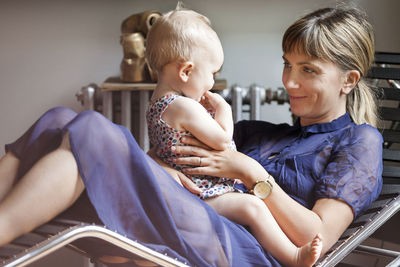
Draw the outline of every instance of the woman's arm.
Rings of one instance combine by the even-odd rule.
[[[322,199],[317,201],[313,209],[309,210],[287,195],[259,163],[253,159],[239,152],[230,150],[220,151],[212,151],[194,146],[178,146],[174,149],[176,153],[194,156],[175,159],[178,164],[185,164],[197,166],[198,162],[198,157],[202,157],[202,167],[188,168],[183,171],[187,174],[204,174],[234,178],[240,178],[248,188],[252,188],[258,180],[270,177],[274,186],[272,194],[267,198],[264,201],[282,229],[292,242],[298,246],[301,246],[311,241],[318,232],[322,235],[324,242],[323,253],[334,244],[353,219],[352,209],[342,201],[334,199]],[[193,145],[199,145],[198,141],[186,137],[183,142]]]
[[[338,239],[352,221],[354,217],[351,207],[346,203],[338,199],[330,198],[321,199],[316,202],[312,210],[306,208],[294,200],[289,196],[276,184],[274,184],[273,193],[264,201],[282,229],[293,243],[298,246],[302,246],[310,241],[318,233],[322,234],[323,242],[323,247],[322,254],[324,254]]]
[[[289,196],[279,185],[275,183],[273,177],[269,175],[265,169],[260,164],[251,158],[252,163],[245,165],[251,165],[247,172],[243,172],[243,176],[239,176],[248,188],[252,188],[257,181],[265,177],[269,177],[272,181],[273,185],[273,190],[270,196],[264,200],[265,203],[282,229],[293,243],[298,246],[302,246],[311,241],[318,232],[322,235],[324,244],[322,253],[325,253],[337,240],[354,219],[354,215],[351,207],[346,203],[341,200],[333,198],[324,198],[317,201],[311,210],[300,204]],[[244,166],[243,162],[241,166]]]

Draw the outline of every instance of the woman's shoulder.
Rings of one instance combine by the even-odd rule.
[[[378,129],[368,124],[363,123],[365,124],[355,124],[351,127],[349,127],[348,131],[347,131],[350,137],[351,138],[358,141],[358,142],[362,142],[368,144],[377,144],[377,142],[380,146],[383,141],[383,138],[381,134],[378,130]]]
[[[333,151],[343,156],[346,152],[353,157],[359,158],[364,157],[370,157],[372,152],[372,154],[377,153],[376,155],[380,155],[382,148],[383,138],[380,132],[374,127],[370,125],[366,124],[352,124],[351,126],[347,127],[341,131],[331,139],[333,147]]]

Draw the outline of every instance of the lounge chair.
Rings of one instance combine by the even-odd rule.
[[[23,266],[42,258],[62,247],[66,246],[92,259],[94,263],[104,263],[108,265],[111,260],[129,260],[129,266],[187,266],[185,263],[148,249],[137,242],[129,239],[103,226],[91,205],[85,193],[80,198],[72,207],[52,221],[0,248],[0,266]],[[366,246],[361,244],[375,232],[379,233],[379,229],[385,229],[386,223],[391,218],[398,218],[400,207],[400,84],[400,54],[388,53],[376,53],[376,65],[371,71],[369,76],[377,87],[381,87],[383,91],[381,98],[386,100],[382,103],[386,106],[381,108],[381,116],[386,122],[382,130],[385,142],[383,151],[384,167],[383,175],[384,179],[383,189],[378,200],[374,202],[370,208],[352,223],[332,249],[317,262],[316,266],[321,267],[334,266],[340,263],[349,254],[356,251],[392,258],[388,266],[400,266],[400,252]],[[391,232],[389,236],[396,234]],[[390,232],[394,229],[389,227]]]

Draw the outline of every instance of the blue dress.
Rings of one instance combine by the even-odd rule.
[[[69,131],[71,148],[76,160],[89,197],[100,218],[106,226],[157,251],[194,266],[281,266],[278,262],[265,250],[245,228],[217,214],[209,206],[183,188],[141,150],[129,131],[124,127],[114,124],[97,112],[88,111],[78,114],[66,108],[54,108],[45,113],[23,136],[13,143],[6,146],[6,151],[12,151],[21,161],[19,172],[20,178],[41,157],[58,147],[64,134]],[[265,122],[245,121],[235,125],[235,140],[239,150],[258,160],[275,178],[280,185],[296,200],[310,209],[318,198],[332,197],[343,199],[352,207],[356,215],[363,211],[378,195],[381,187],[381,154],[382,138],[378,131],[367,125],[358,126],[351,122],[350,118],[347,114],[334,122],[306,127],[270,124]]]

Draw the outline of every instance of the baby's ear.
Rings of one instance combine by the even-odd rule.
[[[181,63],[179,67],[179,77],[183,82],[187,82],[192,71],[194,66],[194,63],[190,61],[186,61],[186,62]]]
[[[347,95],[348,94],[350,93],[357,84],[358,83],[360,78],[360,74],[359,71],[355,70],[351,70],[346,73],[346,74],[342,90],[342,93]]]

